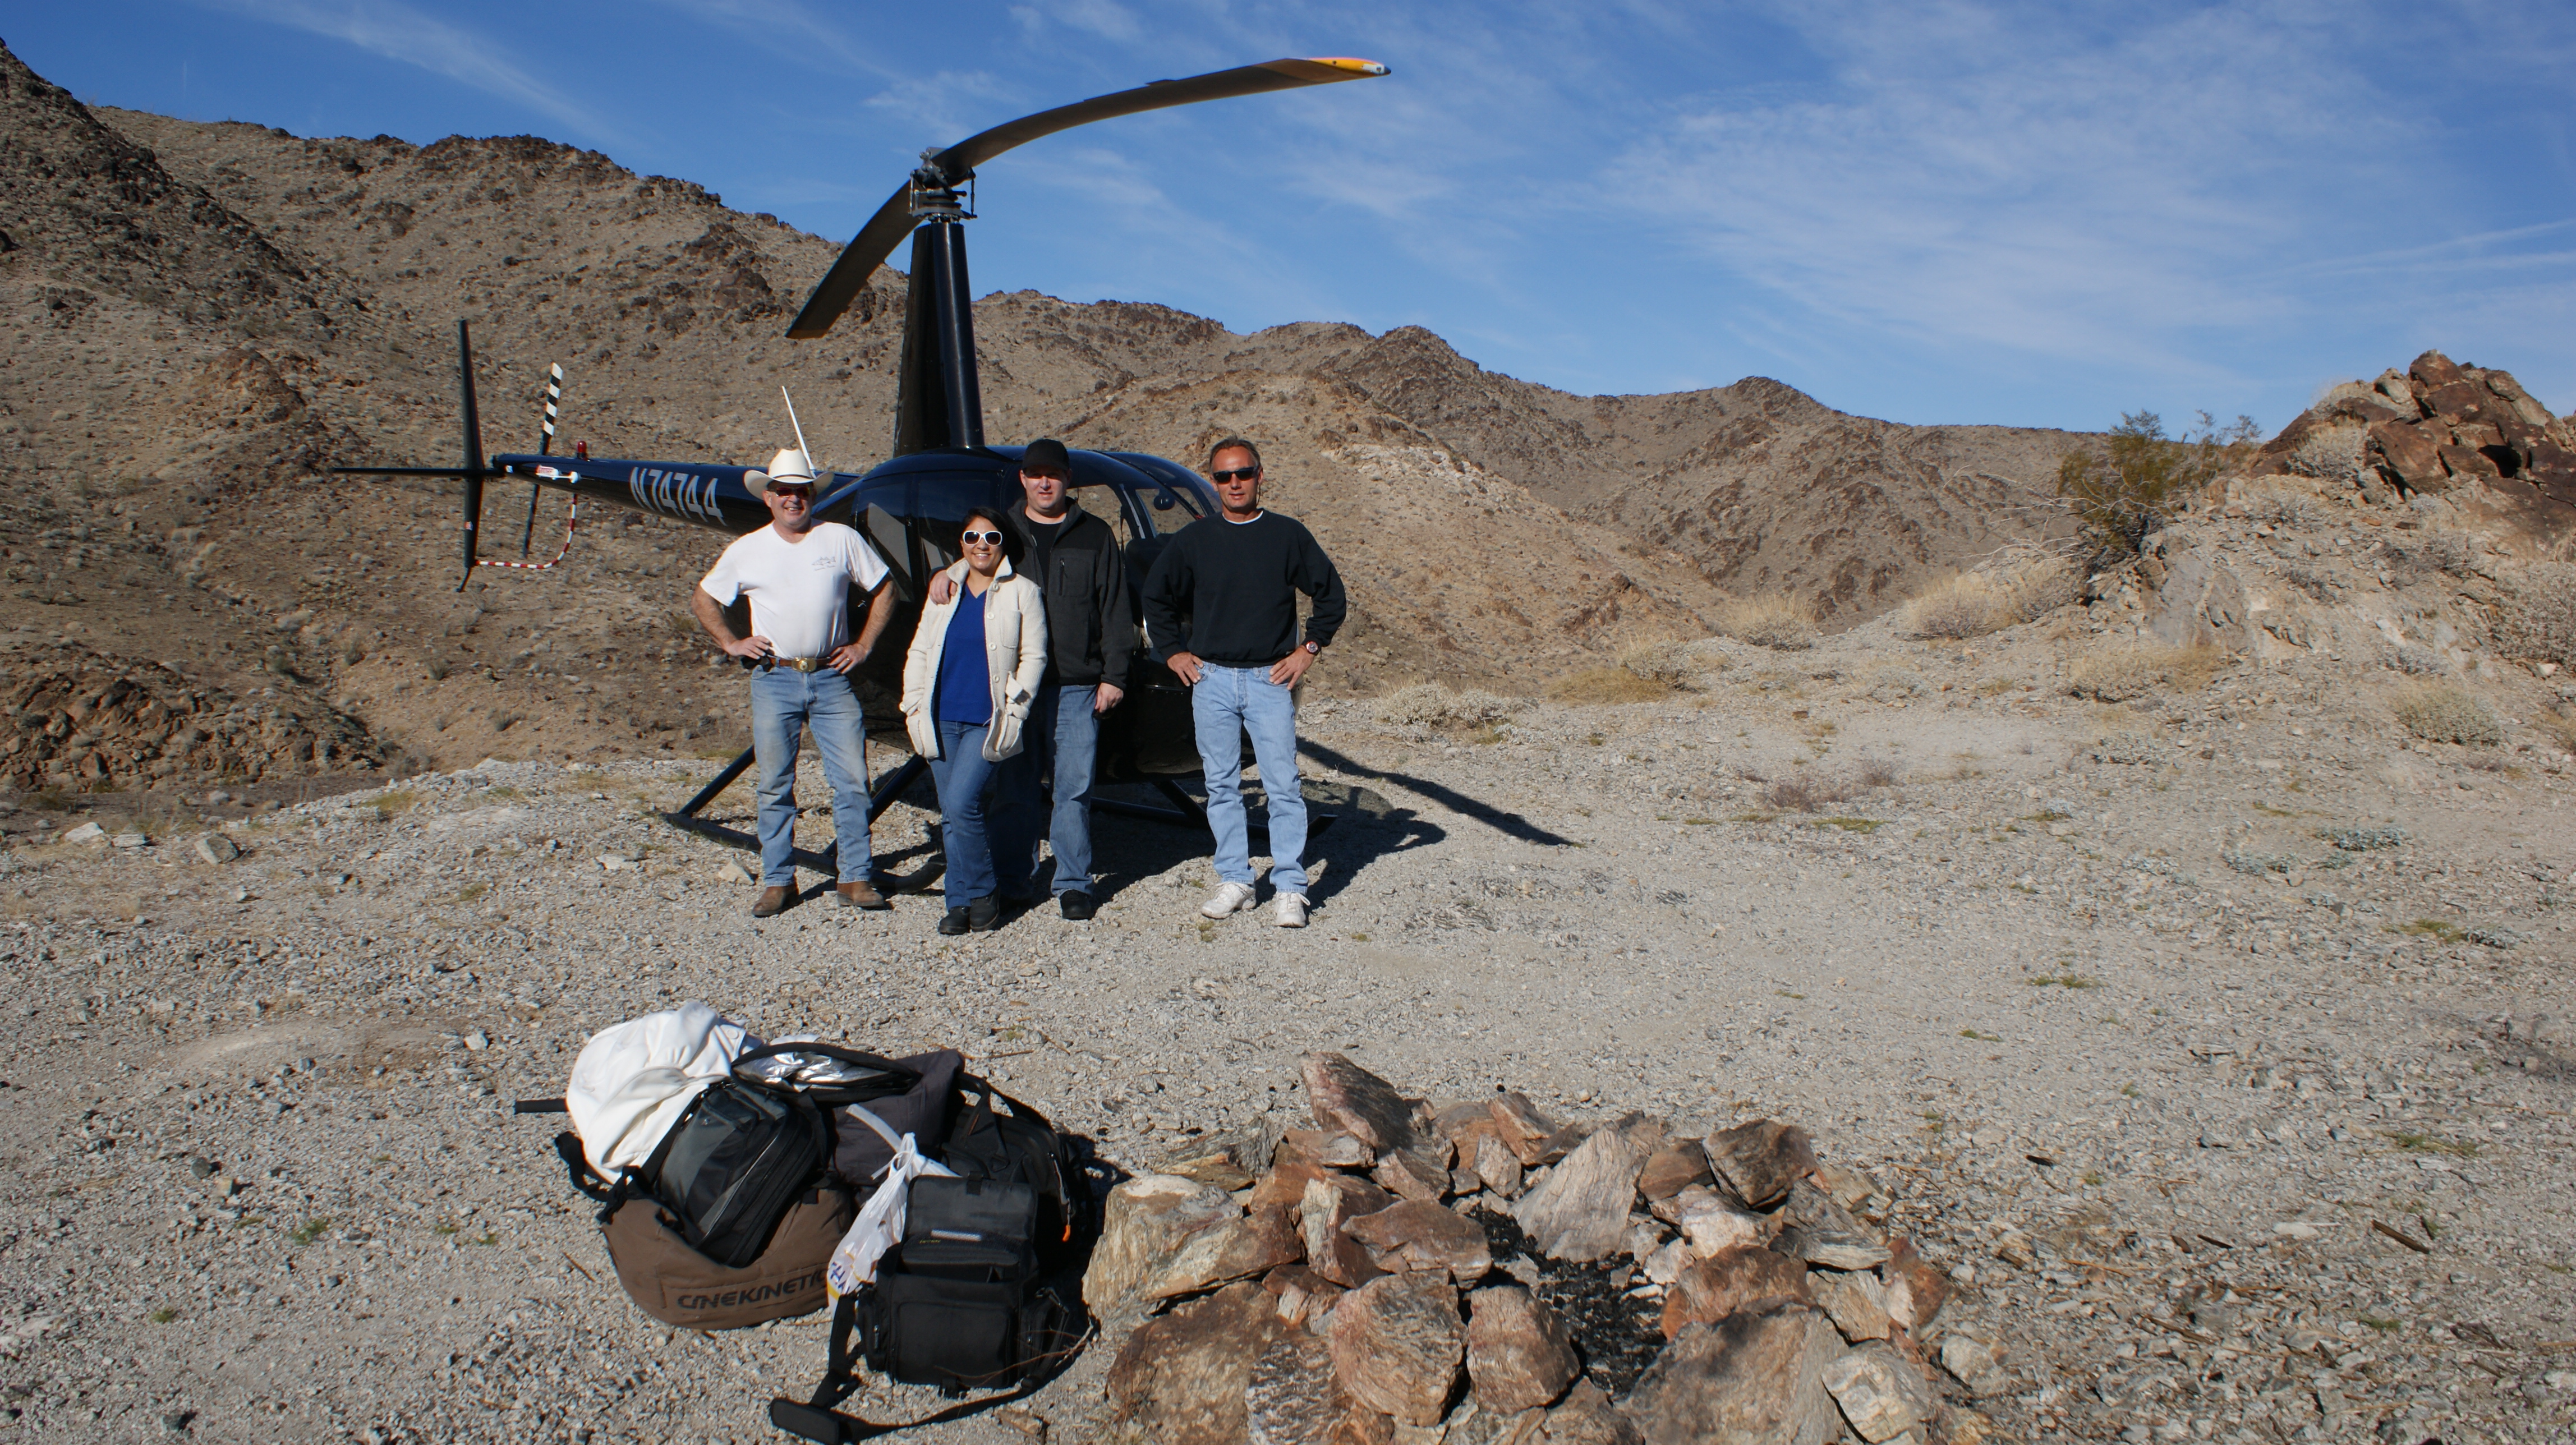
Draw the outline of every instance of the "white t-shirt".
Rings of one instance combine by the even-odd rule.
[[[740,537],[728,546],[699,586],[720,604],[730,606],[741,594],[749,596],[754,634],[767,638],[780,658],[822,658],[850,641],[847,625],[848,591],[855,581],[863,595],[872,592],[888,573],[887,565],[854,529],[838,523],[820,522],[795,543],[780,537],[774,525]]]

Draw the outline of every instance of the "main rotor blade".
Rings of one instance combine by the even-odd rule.
[[[1289,58],[1178,80],[1168,80],[1051,109],[986,130],[939,153],[925,164],[952,186],[978,166],[1018,146],[1068,128],[1100,120],[1198,102],[1386,75],[1389,67],[1373,61],[1339,58],[1301,59]],[[788,330],[789,338],[808,339],[825,335],[875,271],[913,226],[908,183],[887,199],[819,281]]]

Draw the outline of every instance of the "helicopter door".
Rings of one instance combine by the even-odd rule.
[[[908,602],[917,600],[920,590],[917,562],[911,551],[901,518],[880,505],[872,504],[865,507],[857,519],[861,533],[888,564],[894,581],[897,599]]]

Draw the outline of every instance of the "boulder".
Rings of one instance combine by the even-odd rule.
[[[1347,1288],[1357,1287],[1381,1272],[1372,1262],[1365,1247],[1344,1232],[1342,1226],[1351,1218],[1380,1211],[1395,1202],[1393,1196],[1366,1181],[1343,1175],[1334,1175],[1309,1182],[1299,1210],[1299,1232],[1309,1266],[1332,1282]]]
[[[76,844],[105,841],[108,836],[105,829],[95,822],[85,822],[61,833],[60,841],[69,844]]]
[[[1781,1221],[1741,1210],[1712,1190],[1693,1185],[1674,1199],[1670,1221],[1681,1231],[1695,1257],[1708,1258],[1730,1248],[1766,1244],[1777,1234]]]
[[[1465,1363],[1477,1404],[1486,1411],[1512,1413],[1553,1404],[1582,1370],[1564,1325],[1551,1310],[1518,1285],[1503,1285],[1478,1290],[1469,1295]]]
[[[1304,1325],[1330,1308],[1346,1290],[1302,1264],[1287,1264],[1274,1269],[1262,1279],[1262,1287],[1276,1299],[1275,1310],[1283,1321],[1291,1325]]]
[[[1876,1232],[1865,1225],[1808,1180],[1797,1181],[1779,1212],[1786,1224],[1777,1244],[1808,1263],[1845,1271],[1873,1269],[1890,1259],[1890,1250]]]
[[[2474,447],[2454,444],[2437,447],[2437,452],[2443,465],[2455,483],[2461,481],[2481,481],[2502,476],[2500,468],[2494,459]]]
[[[1824,1314],[1804,1304],[1783,1303],[1767,1310],[1737,1314],[1715,1325],[1695,1323],[1686,1327],[1646,1370],[1627,1401],[1627,1411],[1646,1445],[1823,1445],[1840,1433],[1840,1414],[1822,1382],[1823,1372],[1843,1349]]]
[[[1238,1283],[1141,1324],[1130,1336],[1111,1364],[1105,1384],[1112,1420],[1159,1445],[1238,1445],[1247,1435],[1247,1392],[1254,1366],[1290,1331],[1270,1307],[1270,1297],[1258,1284]]]
[[[1938,1267],[1923,1259],[1908,1238],[1900,1237],[1889,1240],[1890,1259],[1880,1267],[1886,1309],[1893,1323],[1917,1334],[1933,1321],[1946,1301],[1949,1290],[1948,1276]]]
[[[1880,1190],[1879,1182],[1864,1170],[1854,1166],[1824,1162],[1810,1175],[1813,1182],[1838,1204],[1847,1209],[1859,1209],[1865,1201]]]
[[[1488,1131],[1477,1136],[1472,1165],[1484,1188],[1508,1200],[1515,1197],[1522,1191],[1524,1167],[1520,1158],[1496,1131]]]
[[[240,849],[230,838],[220,833],[209,832],[198,835],[194,842],[194,850],[201,860],[210,864],[220,864],[231,861],[240,855]]]
[[[1826,1312],[1845,1339],[1855,1344],[1888,1339],[1893,1323],[1884,1305],[1883,1286],[1871,1275],[1825,1271],[1811,1274],[1808,1280],[1809,1296]]]
[[[2461,369],[2439,350],[2427,350],[2410,364],[2408,375],[2419,398],[2428,392],[2464,379]]]
[[[1284,1209],[1266,1207],[1187,1235],[1174,1253],[1165,1258],[1135,1294],[1140,1301],[1156,1301],[1197,1293],[1219,1283],[1250,1277],[1302,1259],[1305,1253],[1298,1224]]]
[[[1981,1398],[2011,1393],[2015,1383],[2002,1361],[2002,1352],[1992,1343],[1955,1331],[1942,1338],[1939,1355],[1941,1366],[1976,1396]]]
[[[1448,1196],[1451,1182],[1448,1165],[1449,1147],[1447,1141],[1435,1139],[1429,1144],[1390,1151],[1380,1158],[1371,1176],[1381,1186],[1404,1198],[1436,1203]]]
[[[1546,1413],[1536,1440],[1525,1445],[1640,1445],[1640,1435],[1629,1415],[1613,1405],[1599,1387],[1588,1380],[1581,1380],[1568,1390],[1564,1399]]]
[[[1739,1247],[1723,1251],[1684,1270],[1668,1289],[1661,1326],[1667,1339],[1675,1339],[1690,1324],[1716,1322],[1770,1300],[1787,1299],[1807,1303],[1807,1272],[1797,1260],[1765,1248]]]
[[[1083,1300],[1093,1313],[1106,1318],[1167,1296],[1150,1292],[1194,1245],[1211,1250],[1215,1243],[1198,1241],[1195,1236],[1242,1219],[1242,1213],[1223,1190],[1175,1175],[1146,1175],[1113,1188],[1104,1207],[1102,1232],[1083,1277]]]
[[[1408,1199],[1371,1214],[1350,1218],[1341,1228],[1368,1249],[1372,1262],[1387,1272],[1442,1271],[1461,1283],[1474,1283],[1490,1272],[1493,1262],[1484,1232],[1475,1222],[1437,1203]]]
[[[1341,1168],[1368,1168],[1375,1162],[1376,1152],[1367,1143],[1348,1133],[1337,1130],[1313,1129],[1291,1129],[1283,1132],[1282,1143],[1298,1150],[1301,1157],[1322,1165]]]
[[[2446,485],[2447,478],[2437,450],[2439,443],[2420,426],[2403,422],[2383,422],[2370,427],[2368,436],[2379,457],[2382,468],[2401,484],[2415,491],[2438,491]]]
[[[1717,1178],[1744,1204],[1755,1209],[1767,1209],[1788,1195],[1792,1185],[1812,1172],[1818,1166],[1805,1131],[1763,1118],[1707,1137],[1703,1146]]]
[[[1553,1258],[1577,1262],[1596,1260],[1616,1250],[1626,1231],[1631,1202],[1645,1154],[1621,1132],[1603,1129],[1585,1141],[1513,1205],[1515,1216],[1536,1249]]]
[[[1940,1398],[1927,1379],[1894,1349],[1881,1342],[1862,1346],[1830,1362],[1819,1377],[1855,1433],[1872,1445],[1881,1445],[1909,1431],[1926,1432],[1940,1411]]]
[[[1402,1097],[1388,1082],[1337,1053],[1319,1052],[1304,1056],[1303,1071],[1310,1113],[1322,1129],[1349,1134],[1377,1155],[1415,1143],[1415,1102]]]
[[[1522,1094],[1506,1091],[1497,1094],[1488,1106],[1498,1135],[1527,1168],[1545,1162],[1549,1141],[1558,1134],[1561,1126],[1550,1120]]]
[[[1334,1308],[1326,1333],[1336,1378],[1361,1405],[1392,1415],[1399,1425],[1429,1426],[1440,1420],[1463,1363],[1467,1329],[1459,1314],[1456,1289],[1444,1278],[1425,1273],[1383,1276],[1343,1297]]]
[[[1684,1138],[1667,1142],[1647,1158],[1639,1174],[1638,1191],[1649,1202],[1673,1198],[1687,1186],[1713,1182],[1707,1156],[1697,1140]]]
[[[1328,1346],[1313,1334],[1300,1330],[1280,1335],[1252,1365],[1244,1392],[1245,1424],[1249,1445],[1326,1445],[1355,1438],[1349,1428],[1359,1407],[1334,1375]],[[1368,1433],[1364,1424],[1358,1434]]]

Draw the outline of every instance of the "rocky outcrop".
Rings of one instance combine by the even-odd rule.
[[[384,751],[361,722],[314,698],[240,698],[224,689],[198,684],[166,665],[126,661],[72,643],[42,648],[17,648],[5,653],[7,730],[0,737],[0,781],[24,790],[130,788],[170,779],[250,781],[376,768]]]
[[[2456,363],[2438,350],[2427,350],[2403,372],[2388,370],[2371,383],[2342,383],[2260,449],[2253,471],[2258,475],[2291,473],[2354,481],[2367,495],[2438,496],[2465,489],[2483,490],[2496,504],[2533,513],[2532,520],[2557,531],[2576,524],[2576,428],[2549,412],[2509,372]]]

